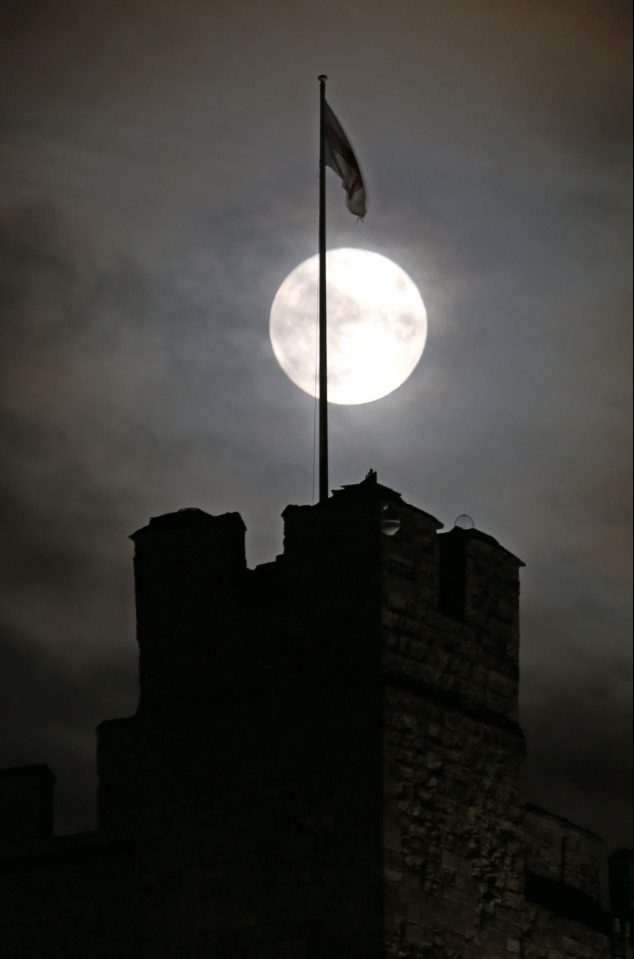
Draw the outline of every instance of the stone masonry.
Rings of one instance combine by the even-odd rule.
[[[243,521],[237,513],[215,517],[194,508],[158,517],[134,534],[140,690],[135,716],[103,722],[98,729],[98,826],[94,833],[59,838],[52,835],[53,776],[45,765],[0,771],[0,955],[5,959],[413,959],[600,959],[631,956],[632,852],[621,850],[611,856],[611,914],[599,902],[599,870],[603,852],[599,837],[524,800],[525,741],[518,721],[519,569],[524,564],[482,531],[457,527],[444,534],[435,517],[404,502],[371,472],[362,483],[337,490],[324,505],[286,508],[284,553],[252,571],[245,564]]]

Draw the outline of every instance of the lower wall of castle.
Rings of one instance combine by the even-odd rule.
[[[543,909],[527,904],[526,917],[527,929],[524,940],[524,950],[522,954],[525,959],[607,959],[611,956],[610,943],[606,934]]]
[[[496,959],[519,950],[523,925],[523,816],[519,792],[524,746],[519,733],[479,722],[463,713],[429,701],[410,691],[393,687],[386,690],[384,859],[386,890],[386,956],[390,959],[416,955],[417,959]]]
[[[525,959],[609,959],[610,947],[606,933],[561,916],[526,900],[526,815],[521,793],[524,745],[518,730],[478,719],[464,711],[426,699],[414,691],[393,686],[386,690],[384,754],[385,772],[384,855],[386,959],[501,959],[516,956]]]
[[[57,840],[45,846],[34,855],[0,860],[0,954],[5,959],[136,959],[133,944],[133,872],[131,847],[127,844],[100,843],[89,837],[73,837],[72,841]]]

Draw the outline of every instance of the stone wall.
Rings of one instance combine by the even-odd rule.
[[[50,769],[44,764],[34,765],[0,770],[0,856],[8,856],[18,853],[24,853],[37,848],[43,842],[51,837],[53,829],[53,794],[55,779]]]
[[[422,959],[502,956],[523,938],[523,856],[522,813],[518,788],[523,757],[523,741],[511,730],[481,722],[454,707],[431,701],[413,690],[392,688],[386,692],[385,781],[386,798],[384,828],[386,893],[386,957],[416,956]]]
[[[376,550],[377,530],[370,531],[359,513],[333,517],[327,526],[314,511],[291,507],[286,514],[286,558],[251,572],[240,561],[218,570],[216,547],[240,557],[241,523],[220,518],[218,547],[214,519],[192,511],[155,522],[135,535],[142,691],[136,716],[104,723],[99,728],[99,827],[104,836],[134,836],[137,881],[142,883],[137,951],[153,959],[178,955],[223,957],[308,956],[324,959],[379,959],[381,938],[381,684]],[[172,550],[180,557],[179,598],[173,597]]]
[[[600,898],[600,868],[604,853],[604,842],[600,837],[565,819],[532,804],[527,805],[527,833],[526,866],[530,874],[559,882],[572,887],[596,903]]]
[[[286,508],[284,552],[275,562],[248,571],[244,558],[244,525],[237,513],[216,517],[192,509],[154,519],[134,536],[140,679],[139,705],[135,716],[103,722],[98,729],[98,834],[69,840],[50,838],[52,776],[39,767],[0,775],[0,811],[4,810],[4,855],[0,879],[4,892],[3,959],[181,959],[504,959],[607,959],[611,951],[603,912],[597,902],[597,837],[524,802],[525,745],[518,722],[519,560],[482,531],[457,529],[442,535],[436,518],[406,503],[371,474],[363,483],[337,491],[325,506]]]
[[[0,953],[4,959],[130,959],[135,959],[133,873],[132,846],[128,843],[104,843],[91,834],[41,844],[37,852],[0,859]]]
[[[523,808],[521,794],[525,748],[517,720],[517,646],[518,560],[489,538],[474,531],[457,530],[438,536],[433,518],[424,519],[411,507],[401,504],[394,507],[401,521],[400,533],[384,543],[383,625],[385,809],[384,813],[386,956],[453,959],[502,956],[520,950],[524,924]],[[406,561],[418,574],[403,577]]]
[[[572,920],[566,916],[529,902],[526,915],[527,930],[523,942],[523,959],[606,959],[614,955],[607,929],[596,929],[585,921],[590,916],[579,915],[584,921]]]

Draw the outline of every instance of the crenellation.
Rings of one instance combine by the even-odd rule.
[[[51,838],[53,831],[53,793],[56,780],[49,767],[42,764],[0,770],[0,855],[5,856],[26,853],[38,848],[41,843]]]
[[[341,488],[323,505],[287,507],[284,513],[284,552],[273,562],[247,570],[244,549],[244,524],[237,513],[214,516],[192,509],[156,518],[134,534],[140,700],[134,716],[102,722],[98,729],[98,833],[69,845],[41,828],[44,800],[23,803],[30,838],[19,859],[0,859],[0,879],[12,877],[3,959],[172,959],[176,956],[252,959],[601,959],[619,955],[598,901],[598,838],[524,801],[525,742],[518,720],[519,569],[524,564],[482,531],[457,528],[442,534],[440,522],[378,482],[372,471],[362,483]],[[614,860],[614,903],[624,929],[632,862]],[[0,802],[10,797],[16,782],[34,782],[44,774],[10,771],[0,778]]]
[[[527,807],[528,831],[530,838],[526,854],[526,866],[529,873],[573,887],[597,903],[600,898],[600,884],[599,875],[604,843],[601,838],[579,826],[530,803]]]

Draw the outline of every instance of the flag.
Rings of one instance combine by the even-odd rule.
[[[327,103],[325,103],[324,132],[325,163],[341,178],[343,187],[346,191],[346,205],[350,212],[360,218],[365,217],[367,201],[365,187],[357,160],[350,144],[337,119]]]

